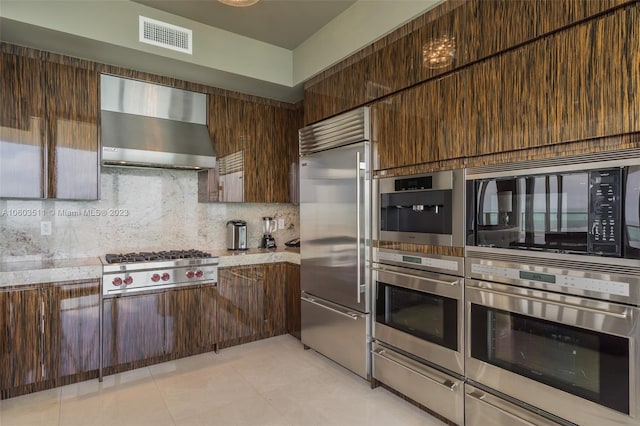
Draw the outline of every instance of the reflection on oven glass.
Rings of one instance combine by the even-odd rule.
[[[600,390],[600,366],[599,353],[597,349],[599,344],[597,336],[576,333],[523,318],[514,317],[506,313],[492,312],[494,328],[500,331],[494,336],[493,347],[493,358],[506,361],[519,368],[526,369],[537,375],[552,377],[571,386],[575,386],[596,393]]]

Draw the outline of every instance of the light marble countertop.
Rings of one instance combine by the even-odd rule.
[[[96,280],[102,278],[102,265],[99,257],[75,258],[74,259],[14,261],[0,262],[0,287],[69,281],[90,280]],[[286,262],[300,264],[299,248],[278,248],[276,249],[252,249],[245,251],[215,250],[209,252],[213,255],[219,257],[219,267],[225,267],[269,263]]]

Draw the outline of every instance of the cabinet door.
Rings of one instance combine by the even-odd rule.
[[[166,345],[166,352],[177,358],[200,353],[212,349],[212,329],[215,325],[215,287],[211,285],[202,286],[183,289],[174,289],[166,292],[165,297],[166,309],[165,313]]]
[[[285,295],[287,274],[286,273],[286,263],[277,263],[271,264],[258,265],[260,272],[263,276],[264,288],[264,296],[263,333],[264,337],[270,337],[286,333],[286,300]]]
[[[0,289],[0,389],[9,389],[38,382],[43,379],[43,374],[41,358],[42,344],[42,324],[43,300],[41,287],[24,286],[11,289]]]
[[[469,114],[469,105],[466,94],[469,89],[467,72],[461,71],[438,80],[431,81],[374,104],[372,113],[373,135],[377,156],[374,160],[374,168],[379,170],[463,157],[473,153],[469,150],[471,137],[467,122]]]
[[[221,347],[231,346],[259,339],[262,333],[265,307],[263,274],[258,273],[255,266],[220,268],[218,272],[217,341]]]
[[[49,150],[49,197],[63,199],[76,199],[93,200],[98,199],[99,169],[98,115],[99,111],[98,82],[98,73],[68,66],[51,63],[46,63],[46,99],[48,120]]]
[[[58,283],[45,287],[45,305],[44,362],[48,377],[54,377],[59,378],[97,371],[99,367],[100,299],[100,281],[90,281],[88,282],[70,282]]]
[[[286,290],[285,294],[286,302],[286,327],[288,333],[300,339],[301,337],[301,307],[300,270],[300,266],[296,264],[291,264],[286,264],[287,269],[286,282]]]
[[[41,198],[45,197],[44,181],[45,160],[44,115],[44,95],[41,89],[43,72],[41,64],[38,60],[0,53],[0,128],[0,197]]]
[[[164,354],[165,334],[165,312],[164,293],[150,293],[152,294],[132,295],[104,299],[103,346],[103,361],[105,367],[115,366],[120,364],[133,363],[133,369],[137,365],[145,365],[144,361]]]

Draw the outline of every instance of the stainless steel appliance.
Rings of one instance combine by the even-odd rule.
[[[458,169],[411,176],[384,178],[377,180],[379,194],[377,214],[379,222],[379,240],[386,241],[464,247],[464,193],[465,187],[464,170]]]
[[[370,113],[368,108],[360,108],[300,130],[300,178],[301,300],[302,342],[366,379],[370,378],[370,317],[369,270],[371,230],[370,211],[371,200],[370,183]]]
[[[475,398],[480,394],[489,394],[483,401],[499,398],[499,412],[522,418],[518,410],[536,411],[545,418],[579,424],[603,424],[636,425],[640,423],[639,328],[640,302],[640,261],[637,254],[640,171],[636,151],[586,155],[472,169],[467,170],[469,210],[474,212],[468,220],[468,244],[466,248],[466,335],[465,364],[468,381],[476,390],[467,391],[467,416],[483,416],[477,411],[489,409]]]
[[[464,299],[463,258],[383,249],[374,249],[373,276],[375,301],[373,305],[373,335],[374,339],[372,376],[374,380],[384,383],[455,423],[463,425],[464,419]]]
[[[207,126],[207,95],[146,82],[102,74],[100,83],[102,164],[122,166],[128,165],[139,166],[193,169],[214,168],[216,164],[215,154]]]
[[[247,226],[246,221],[240,220],[231,220],[226,223],[227,235],[227,249],[232,250],[247,250]]]
[[[263,235],[261,239],[260,248],[276,248],[276,244],[275,240],[271,234],[277,229],[277,222],[271,217],[263,217]]]

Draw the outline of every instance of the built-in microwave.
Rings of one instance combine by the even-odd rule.
[[[465,187],[464,170],[459,169],[409,176],[382,178],[377,182],[378,196],[376,213],[379,227],[378,240],[384,241],[460,247],[464,247],[464,193]]]
[[[470,213],[467,219],[467,246],[485,247],[614,257],[640,260],[640,161],[629,153],[607,155],[606,161],[586,161],[600,159],[597,155],[564,158],[467,170],[467,208]]]

